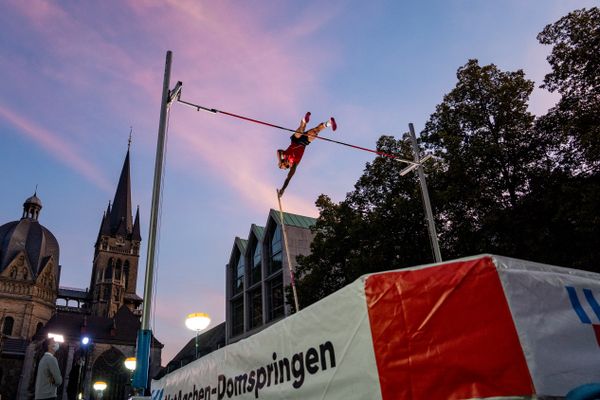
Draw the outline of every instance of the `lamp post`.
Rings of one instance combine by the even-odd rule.
[[[50,338],[54,339],[55,342],[60,343],[64,343],[64,336],[61,334],[52,333],[48,333],[48,337],[50,340]]]
[[[132,387],[133,373],[135,370],[137,365],[137,361],[135,357],[129,357],[125,359],[124,364],[126,368],[130,371],[130,384]]]
[[[81,400],[83,391],[82,387],[84,384],[84,376],[87,369],[87,359],[91,340],[89,336],[83,336],[81,339],[81,344],[78,363],[79,365],[79,371],[77,379],[77,386],[78,398]]]
[[[136,368],[136,358],[134,357],[129,357],[125,359],[124,364],[127,369],[133,372]]]
[[[196,332],[195,343],[195,359],[199,358],[198,357],[198,338],[199,332],[205,329],[210,323],[210,318],[208,314],[204,313],[192,313],[187,316],[185,323],[187,328]]]
[[[98,398],[101,399],[102,397],[103,392],[107,387],[107,383],[103,381],[96,381],[93,385],[93,389],[98,392]]]

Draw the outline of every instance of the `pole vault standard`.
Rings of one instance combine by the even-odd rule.
[[[430,154],[421,159],[419,146],[416,137],[413,124],[409,122],[409,135],[412,145],[415,164],[407,167],[399,173],[403,176],[415,169],[417,169],[422,195],[430,238],[435,260],[438,263],[442,261],[432,210],[428,190],[426,183],[424,170],[422,165],[427,159],[432,158]]]
[[[179,81],[173,90],[169,91],[172,56],[172,51],[167,51],[166,58],[161,105],[154,175],[147,254],[144,289],[143,310],[141,327],[138,333],[136,355],[137,364],[133,380],[133,386],[140,396],[148,386],[149,361],[152,332],[149,325],[151,310],[152,291],[154,279],[153,274],[155,262],[156,242],[158,227],[158,219],[164,159],[164,152],[169,108],[173,101],[178,97],[181,90],[182,85]]]

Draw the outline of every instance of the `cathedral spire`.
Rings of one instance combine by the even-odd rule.
[[[132,231],[132,218],[131,195],[130,169],[129,154],[129,150],[128,148],[123,166],[111,210],[110,215],[110,221],[111,231],[114,232],[118,229],[122,221],[124,221],[127,233]]]
[[[139,215],[139,205],[137,208],[134,225],[133,227],[132,240],[142,241],[141,240],[140,224]]]

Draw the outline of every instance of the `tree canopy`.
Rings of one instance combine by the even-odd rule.
[[[588,10],[584,9],[574,11],[552,24],[547,25],[537,37],[541,44],[552,46],[552,50],[547,59],[553,71],[546,75],[542,87],[561,95],[559,102],[550,112],[539,120],[540,129],[552,135],[556,135],[562,139],[559,151],[563,158],[566,167],[575,168],[584,173],[593,171],[598,172],[600,164],[600,9],[595,7]]]

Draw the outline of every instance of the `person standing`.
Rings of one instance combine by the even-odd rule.
[[[58,362],[54,355],[59,348],[59,343],[55,342],[53,338],[47,338],[42,345],[42,350],[46,352],[39,361],[35,384],[35,400],[55,400],[57,397],[57,389],[62,383],[62,379],[59,367]]]

